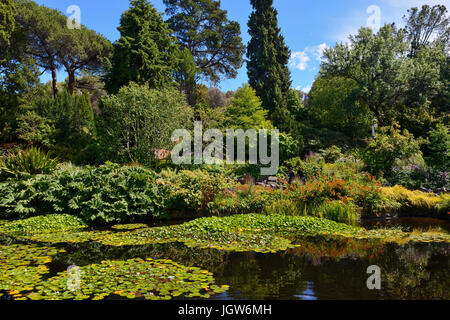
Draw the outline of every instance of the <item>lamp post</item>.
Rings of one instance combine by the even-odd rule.
[[[375,118],[373,119],[372,130],[372,134],[375,139],[376,139],[376,130],[378,127],[377,119]]]

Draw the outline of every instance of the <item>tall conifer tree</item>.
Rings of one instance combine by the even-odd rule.
[[[289,122],[289,113],[287,110],[288,97],[291,84],[290,73],[288,66],[290,55],[290,50],[286,45],[280,29],[278,26],[277,11],[273,6],[273,0],[251,0],[253,11],[249,20],[249,32],[251,39],[248,45],[248,50],[247,54],[248,58],[247,66],[249,79],[249,83],[255,90],[262,102],[262,106],[267,109],[275,125],[283,130],[285,122]]]
[[[151,88],[160,88],[168,85],[174,82],[173,75],[177,62],[176,54],[178,51],[178,46],[175,38],[171,36],[171,31],[161,16],[151,4],[146,0],[130,0],[131,8],[122,14],[120,25],[118,28],[121,34],[121,38],[114,44],[114,53],[111,61],[112,65],[107,81],[107,87],[109,91],[114,93],[131,81],[135,82],[142,85],[146,84]]]

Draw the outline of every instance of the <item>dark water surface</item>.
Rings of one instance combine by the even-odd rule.
[[[210,249],[189,248],[180,243],[126,247],[110,247],[95,243],[57,245],[67,251],[56,256],[50,266],[50,277],[72,265],[83,266],[107,260],[122,260],[136,258],[170,259],[185,265],[199,267],[213,272],[217,284],[231,286],[227,292],[213,297],[213,299],[263,300],[268,299],[296,300],[355,299],[450,299],[450,244],[412,243],[402,246],[394,244],[380,245],[373,242],[349,240],[332,241],[316,238],[301,242],[301,247],[274,254],[244,253],[228,252]],[[368,290],[367,285],[367,268],[373,265],[381,267],[382,290]],[[413,224],[404,220],[395,222],[403,228],[415,228],[420,225],[428,229],[430,221],[416,220]],[[368,227],[380,227],[376,223]]]

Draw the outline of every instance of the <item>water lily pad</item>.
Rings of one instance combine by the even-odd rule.
[[[67,286],[75,275],[64,271],[42,283],[38,290],[29,295],[28,299],[39,300],[43,299],[50,300],[61,300],[68,299],[83,300],[87,299],[100,300],[113,295],[124,297],[129,299],[142,298],[154,300],[163,300],[182,295],[188,297],[198,296],[206,298],[213,294],[220,293],[228,290],[227,286],[220,287],[215,285],[212,273],[193,267],[186,267],[170,260],[132,259],[124,261],[104,261],[99,264],[93,264],[79,268],[79,279],[74,279],[78,286]]]

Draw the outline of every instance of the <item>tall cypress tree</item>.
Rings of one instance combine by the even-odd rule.
[[[118,29],[121,33],[121,37],[114,45],[114,52],[111,62],[112,66],[106,82],[108,91],[115,93],[123,86],[128,84],[131,81],[141,84],[147,84],[151,88],[161,88],[173,82],[173,73],[177,64],[177,59],[176,54],[178,50],[178,46],[175,38],[171,36],[172,32],[164,21],[162,17],[150,3],[146,0],[130,0],[131,8],[123,13],[121,19]]]
[[[262,102],[263,107],[268,110],[274,124],[283,130],[284,124],[288,119],[287,104],[291,82],[288,66],[290,55],[290,50],[286,45],[280,29],[278,26],[277,11],[273,6],[273,0],[251,0],[253,10],[248,23],[251,39],[248,45],[248,50],[247,54],[248,58],[247,66],[249,79],[249,83],[255,90]]]

